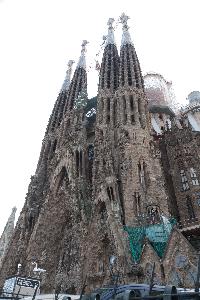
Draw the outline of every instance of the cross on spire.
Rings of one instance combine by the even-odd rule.
[[[126,44],[132,44],[131,38],[130,35],[128,28],[129,30],[129,28],[127,24],[127,21],[131,18],[124,13],[122,13],[119,19],[120,19],[120,23],[122,24],[122,28],[123,32],[121,46],[125,45]]]
[[[124,13],[122,13],[122,15],[120,17],[120,24],[121,22],[123,27],[121,28],[124,30],[128,30],[129,28],[127,24],[127,21],[131,18]]]
[[[113,24],[115,20],[113,19],[115,18],[109,18],[107,23],[108,27],[108,29],[113,29]]]

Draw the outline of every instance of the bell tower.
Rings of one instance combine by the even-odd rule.
[[[144,87],[142,75],[138,58],[129,32],[129,28],[127,24],[129,17],[122,13],[120,19],[122,26],[122,36],[120,53],[119,76],[119,86],[116,92],[117,105],[116,110],[117,125],[116,126],[116,143],[118,151],[118,179],[121,184],[123,198],[124,216],[125,224],[130,226],[137,225],[146,215],[146,220],[151,219],[159,221],[160,215],[163,214],[168,215],[168,210],[166,204],[166,196],[160,163],[159,159],[154,156],[150,147],[151,143],[150,131],[149,114],[147,108],[147,99],[144,91]]]
[[[115,130],[116,122],[116,96],[115,94],[119,84],[119,57],[114,37],[114,32],[113,25],[114,19],[110,18],[108,21],[108,33],[105,45],[100,73],[98,94],[97,99],[97,115],[95,137],[95,158],[93,174],[94,191],[94,195],[96,202],[100,198],[105,200],[114,212],[116,217],[121,219],[122,215],[122,207],[120,200],[117,183],[117,163],[115,159],[116,154],[115,145],[116,134]]]

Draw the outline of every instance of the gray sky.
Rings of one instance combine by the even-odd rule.
[[[0,159],[1,200],[0,209],[0,232],[2,231],[12,207],[16,205],[19,213],[23,205],[31,176],[35,171],[46,126],[52,109],[65,76],[67,61],[72,58],[77,62],[80,52],[80,46],[83,39],[88,39],[88,70],[89,96],[95,95],[97,87],[97,74],[93,69],[95,54],[99,51],[103,35],[107,33],[107,28],[106,24],[109,17],[113,17],[117,20],[122,11],[131,17],[129,22],[130,30],[142,68],[143,74],[149,71],[154,71],[160,73],[168,80],[172,80],[174,89],[178,102],[184,102],[188,94],[194,90],[200,90],[199,73],[200,67],[199,18],[200,4],[199,0],[125,0],[121,1],[113,0],[12,0],[0,0],[0,87],[1,115],[0,120],[1,136]],[[116,29],[117,42],[119,46],[121,35],[121,24]]]

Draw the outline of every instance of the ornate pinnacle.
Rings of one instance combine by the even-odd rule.
[[[81,53],[82,54],[84,55],[86,52],[86,46],[89,42],[87,40],[83,40],[82,43],[81,48],[82,46]]]
[[[81,51],[81,55],[78,62],[77,67],[80,67],[86,69],[85,55],[86,51],[86,46],[89,42],[87,40],[83,40],[81,47],[82,47]]]
[[[69,60],[67,66],[68,66],[68,70],[67,71],[71,69],[73,64],[75,61],[73,60]]]
[[[114,27],[113,29],[114,18],[109,18],[108,23],[107,21],[108,29],[108,34],[106,40],[106,45],[111,44],[115,44],[114,37]]]
[[[126,15],[124,14],[126,13],[122,13],[122,15],[120,17],[120,23],[122,24],[122,28],[123,32],[121,46],[125,45],[126,44],[132,44],[131,38],[128,30],[129,28],[127,24],[128,19],[129,19],[131,18]]]
[[[113,30],[114,29],[113,26],[114,20],[115,22],[114,18],[109,18],[108,23],[107,21],[108,28],[109,30]]]
[[[70,83],[72,70],[72,66],[74,62],[73,60],[69,60],[67,66],[68,67],[66,73],[66,74],[61,90],[62,91],[68,90]]]
[[[122,29],[124,30],[128,30],[129,28],[127,24],[127,21],[131,18],[128,16],[124,14],[126,13],[122,13],[122,15],[120,17],[120,23],[122,23]]]

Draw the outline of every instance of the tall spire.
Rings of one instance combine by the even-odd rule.
[[[113,25],[114,19],[110,17],[107,23],[108,27],[108,34],[106,40],[104,52],[101,66],[99,84],[99,90],[105,89],[116,90],[118,86],[118,76],[119,62],[119,58],[117,48],[115,43],[114,34],[114,30]]]
[[[62,120],[64,107],[65,107],[68,95],[68,92],[70,84],[72,70],[72,66],[74,62],[73,60],[69,60],[67,65],[67,69],[65,78],[59,94],[54,106],[52,113],[50,117],[48,126],[47,127],[47,133],[49,130],[52,131],[59,126]]]
[[[64,114],[69,108],[69,110],[73,109],[74,105],[74,102],[78,97],[80,93],[83,89],[86,89],[87,83],[86,63],[85,55],[86,51],[86,46],[88,43],[88,41],[87,40],[83,40],[81,47],[82,47],[81,51],[81,55],[80,57],[75,71],[69,88],[68,99],[64,110]]]
[[[127,24],[129,17],[127,16],[123,13],[120,18],[120,20],[122,24],[122,31],[123,29],[120,56],[120,73],[119,71],[120,77],[119,84],[121,87],[126,86],[135,87],[140,89],[144,89],[143,78],[141,72],[139,61],[133,44],[130,37],[129,28]]]
[[[14,229],[14,225],[16,210],[17,210],[16,207],[13,207],[11,214],[9,217],[3,232],[0,238],[0,264],[1,266],[1,262],[4,256],[10,242]]]
[[[86,61],[85,57],[86,51],[86,46],[89,42],[87,40],[83,40],[81,47],[82,47],[81,51],[81,55],[78,62],[77,67],[78,68],[82,68],[86,70]]]
[[[68,67],[66,72],[66,76],[63,83],[61,90],[61,91],[65,91],[69,89],[71,78],[72,71],[72,67],[74,63],[74,61],[73,60],[69,60],[67,66]]]

